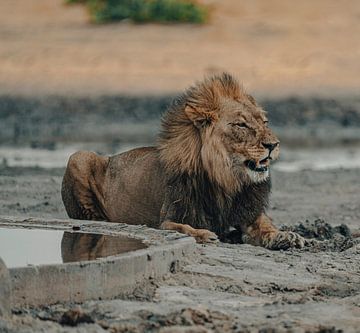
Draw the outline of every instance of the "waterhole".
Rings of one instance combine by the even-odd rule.
[[[0,256],[4,261],[8,268],[23,267],[29,265],[35,265],[56,264],[79,261],[86,261],[119,254],[145,248],[147,246],[140,240],[124,236],[112,236],[92,233],[68,232],[53,230],[31,229],[0,228]]]

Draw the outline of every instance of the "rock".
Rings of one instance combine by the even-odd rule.
[[[0,317],[2,317],[9,316],[11,312],[11,286],[10,275],[8,270],[5,264],[1,258],[0,259]]]

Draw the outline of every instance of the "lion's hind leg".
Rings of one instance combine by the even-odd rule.
[[[80,151],[70,156],[66,170],[63,178],[61,194],[64,205],[68,215],[71,218],[77,219],[98,220],[106,220],[106,213],[104,207],[103,186],[106,170],[108,163],[108,158],[100,156],[92,152]]]
[[[181,233],[194,237],[197,243],[213,243],[218,241],[218,238],[216,234],[206,229],[196,229],[187,224],[176,223],[174,222],[168,221],[164,221],[160,226],[161,229],[168,230],[174,230],[180,233]]]
[[[306,245],[307,241],[303,237],[298,234],[294,232],[288,231],[279,231],[272,223],[269,217],[263,214],[253,223],[245,228],[243,238],[244,243],[261,246],[273,250],[285,250],[291,248],[302,248]]]

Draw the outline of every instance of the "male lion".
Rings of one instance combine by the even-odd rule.
[[[269,170],[270,162],[279,156],[279,141],[268,127],[266,114],[250,95],[249,96],[231,75],[224,73],[222,75],[214,76],[192,86],[183,94],[175,99],[162,119],[162,129],[157,146],[136,149],[110,157],[103,157],[91,152],[80,151],[70,157],[63,181],[62,196],[67,213],[72,218],[79,219],[102,220],[132,224],[145,224],[150,227],[174,230],[194,237],[198,243],[215,241],[232,227],[240,231],[244,242],[272,249],[286,249],[290,247],[304,247],[305,240],[296,233],[279,231],[272,223],[265,213],[267,207],[271,184]]]

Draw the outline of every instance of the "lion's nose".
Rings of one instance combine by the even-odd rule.
[[[264,148],[268,149],[269,151],[270,152],[274,150],[279,144],[279,142],[273,143],[265,143],[263,142],[262,144]]]

